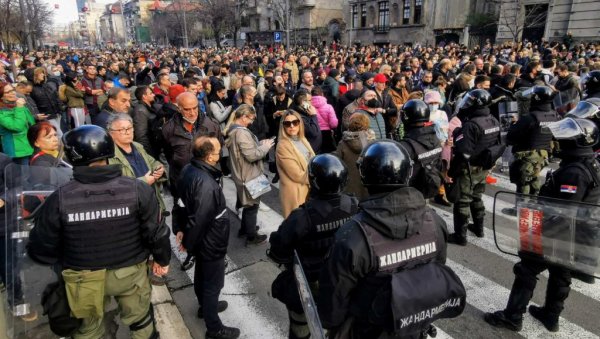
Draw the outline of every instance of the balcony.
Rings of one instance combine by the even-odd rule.
[[[373,30],[375,34],[381,34],[388,33],[390,30],[390,26],[388,25],[377,25],[373,27]]]

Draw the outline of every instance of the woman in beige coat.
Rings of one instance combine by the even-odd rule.
[[[283,217],[287,218],[290,213],[306,201],[309,192],[308,169],[307,165],[310,158],[312,158],[315,154],[304,135],[304,127],[302,119],[298,113],[292,110],[288,110],[282,115],[279,132],[279,138],[276,150],[276,162],[280,177],[280,197]]]
[[[263,174],[263,159],[268,154],[269,150],[274,144],[273,140],[269,139],[259,141],[257,138],[247,127],[253,123],[256,118],[256,113],[254,107],[246,104],[241,104],[234,113],[234,119],[226,129],[227,138],[225,143],[229,151],[230,157],[230,161],[231,177],[235,184],[237,191],[237,201],[236,208],[243,208],[242,214],[241,227],[238,233],[239,237],[246,236],[246,244],[255,245],[265,242],[267,237],[266,235],[257,233],[257,215],[260,202],[260,197],[253,199],[248,193],[243,184]]]

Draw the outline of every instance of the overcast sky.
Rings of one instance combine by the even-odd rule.
[[[76,1],[74,0],[42,0],[49,4],[54,11],[54,16],[53,21],[55,25],[63,26],[71,22],[78,20],[77,14]],[[96,0],[96,3],[109,3],[114,2],[117,0]],[[56,4],[60,5],[58,9],[54,9],[55,7]]]

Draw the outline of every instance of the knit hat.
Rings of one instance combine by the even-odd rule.
[[[334,78],[338,76],[339,75],[339,71],[336,69],[331,69],[329,72],[329,76],[332,78]]]
[[[177,85],[170,86],[168,91],[171,101],[174,102],[176,101],[177,96],[184,92],[185,92],[185,88],[181,85],[179,84],[175,84]]]
[[[375,77],[375,73],[370,72],[366,72],[362,74],[362,78],[363,82],[365,82],[370,79]]]
[[[384,74],[380,73],[374,77],[374,82],[377,83],[385,83],[387,82],[387,78]]]
[[[425,93],[424,99],[425,103],[429,104],[432,103],[441,103],[441,96],[439,92],[434,90],[430,90]]]

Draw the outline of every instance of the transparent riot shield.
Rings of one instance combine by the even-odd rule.
[[[595,205],[545,197],[539,197],[500,191],[495,196],[493,222],[494,235],[497,248],[503,253],[521,256],[557,265],[592,276],[600,278],[600,206]],[[514,203],[517,211],[517,218],[498,218],[497,215],[501,215],[501,206],[507,205],[499,201]],[[576,190],[577,187],[564,185],[561,190]]]
[[[323,330],[311,290],[301,265],[299,257],[296,251],[294,249],[294,262],[293,269],[298,289],[304,312],[311,334],[311,338],[318,339],[324,339],[325,335]]]
[[[30,167],[11,164],[6,168],[4,173],[5,183],[3,200],[5,216],[3,220],[3,231],[0,235],[1,257],[0,277],[4,286],[1,306],[3,317],[0,321],[0,338],[52,338],[56,337],[50,330],[41,306],[41,297],[46,285],[57,280],[57,276],[52,267],[40,265],[31,260],[27,254],[27,246],[30,232],[35,226],[36,219],[43,218],[40,212],[46,197],[56,190],[58,186],[70,180],[73,171],[69,168],[61,168],[34,166]],[[5,326],[1,326],[3,321]]]

